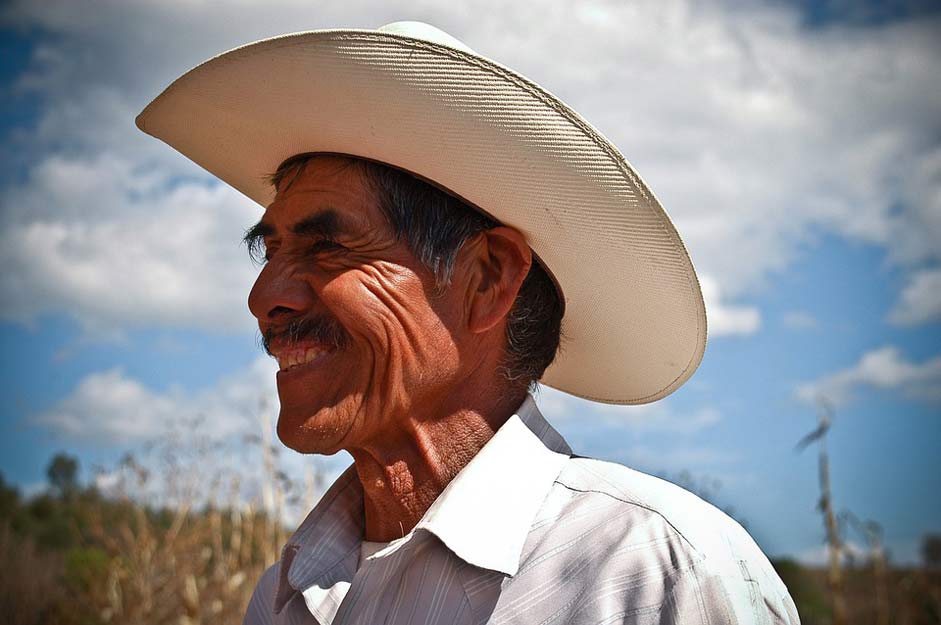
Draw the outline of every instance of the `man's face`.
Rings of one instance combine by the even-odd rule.
[[[318,157],[306,165],[295,179],[288,176],[260,223],[268,259],[249,296],[249,308],[256,317],[269,352],[280,361],[277,383],[281,406],[277,434],[287,446],[305,453],[332,453],[345,448],[390,443],[411,415],[425,413],[445,397],[458,376],[459,358],[452,332],[461,316],[459,302],[452,293],[434,297],[434,278],[403,242],[396,239],[373,194],[351,161],[334,157]]]

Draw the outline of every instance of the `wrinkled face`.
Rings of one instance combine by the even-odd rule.
[[[461,314],[459,302],[452,292],[434,297],[434,278],[403,242],[397,240],[358,168],[345,159],[323,156],[308,163],[296,178],[286,180],[253,233],[263,239],[267,260],[249,296],[249,308],[257,319],[269,353],[279,361],[277,383],[281,406],[277,434],[287,446],[305,453],[325,453],[392,440],[411,415],[426,413],[445,398],[458,378],[459,358],[453,334]]]

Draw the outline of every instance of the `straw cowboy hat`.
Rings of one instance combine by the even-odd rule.
[[[290,156],[311,152],[347,154],[392,165],[434,183],[502,222],[520,230],[557,283],[565,302],[562,351],[541,382],[583,398],[609,403],[638,404],[662,398],[684,383],[700,363],[706,342],[706,315],[698,280],[683,243],[659,202],[614,146],[568,106],[530,80],[478,54],[449,35],[425,23],[399,22],[374,30],[324,30],[291,34],[255,42],[214,57],[178,78],[137,117],[136,124],[264,207],[273,200],[273,189],[265,178]]]

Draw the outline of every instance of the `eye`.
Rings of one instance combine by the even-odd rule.
[[[329,239],[320,239],[311,245],[309,251],[313,254],[324,252],[341,250],[345,249],[343,246]]]
[[[275,253],[278,249],[278,245],[267,245],[262,243],[260,247],[258,256],[260,257],[259,262],[262,264],[269,262],[273,257]]]

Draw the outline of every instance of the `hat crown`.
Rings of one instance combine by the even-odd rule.
[[[476,54],[471,48],[456,38],[432,25],[423,22],[415,21],[398,21],[380,27],[376,30],[382,32],[406,36],[448,46],[472,54]]]

